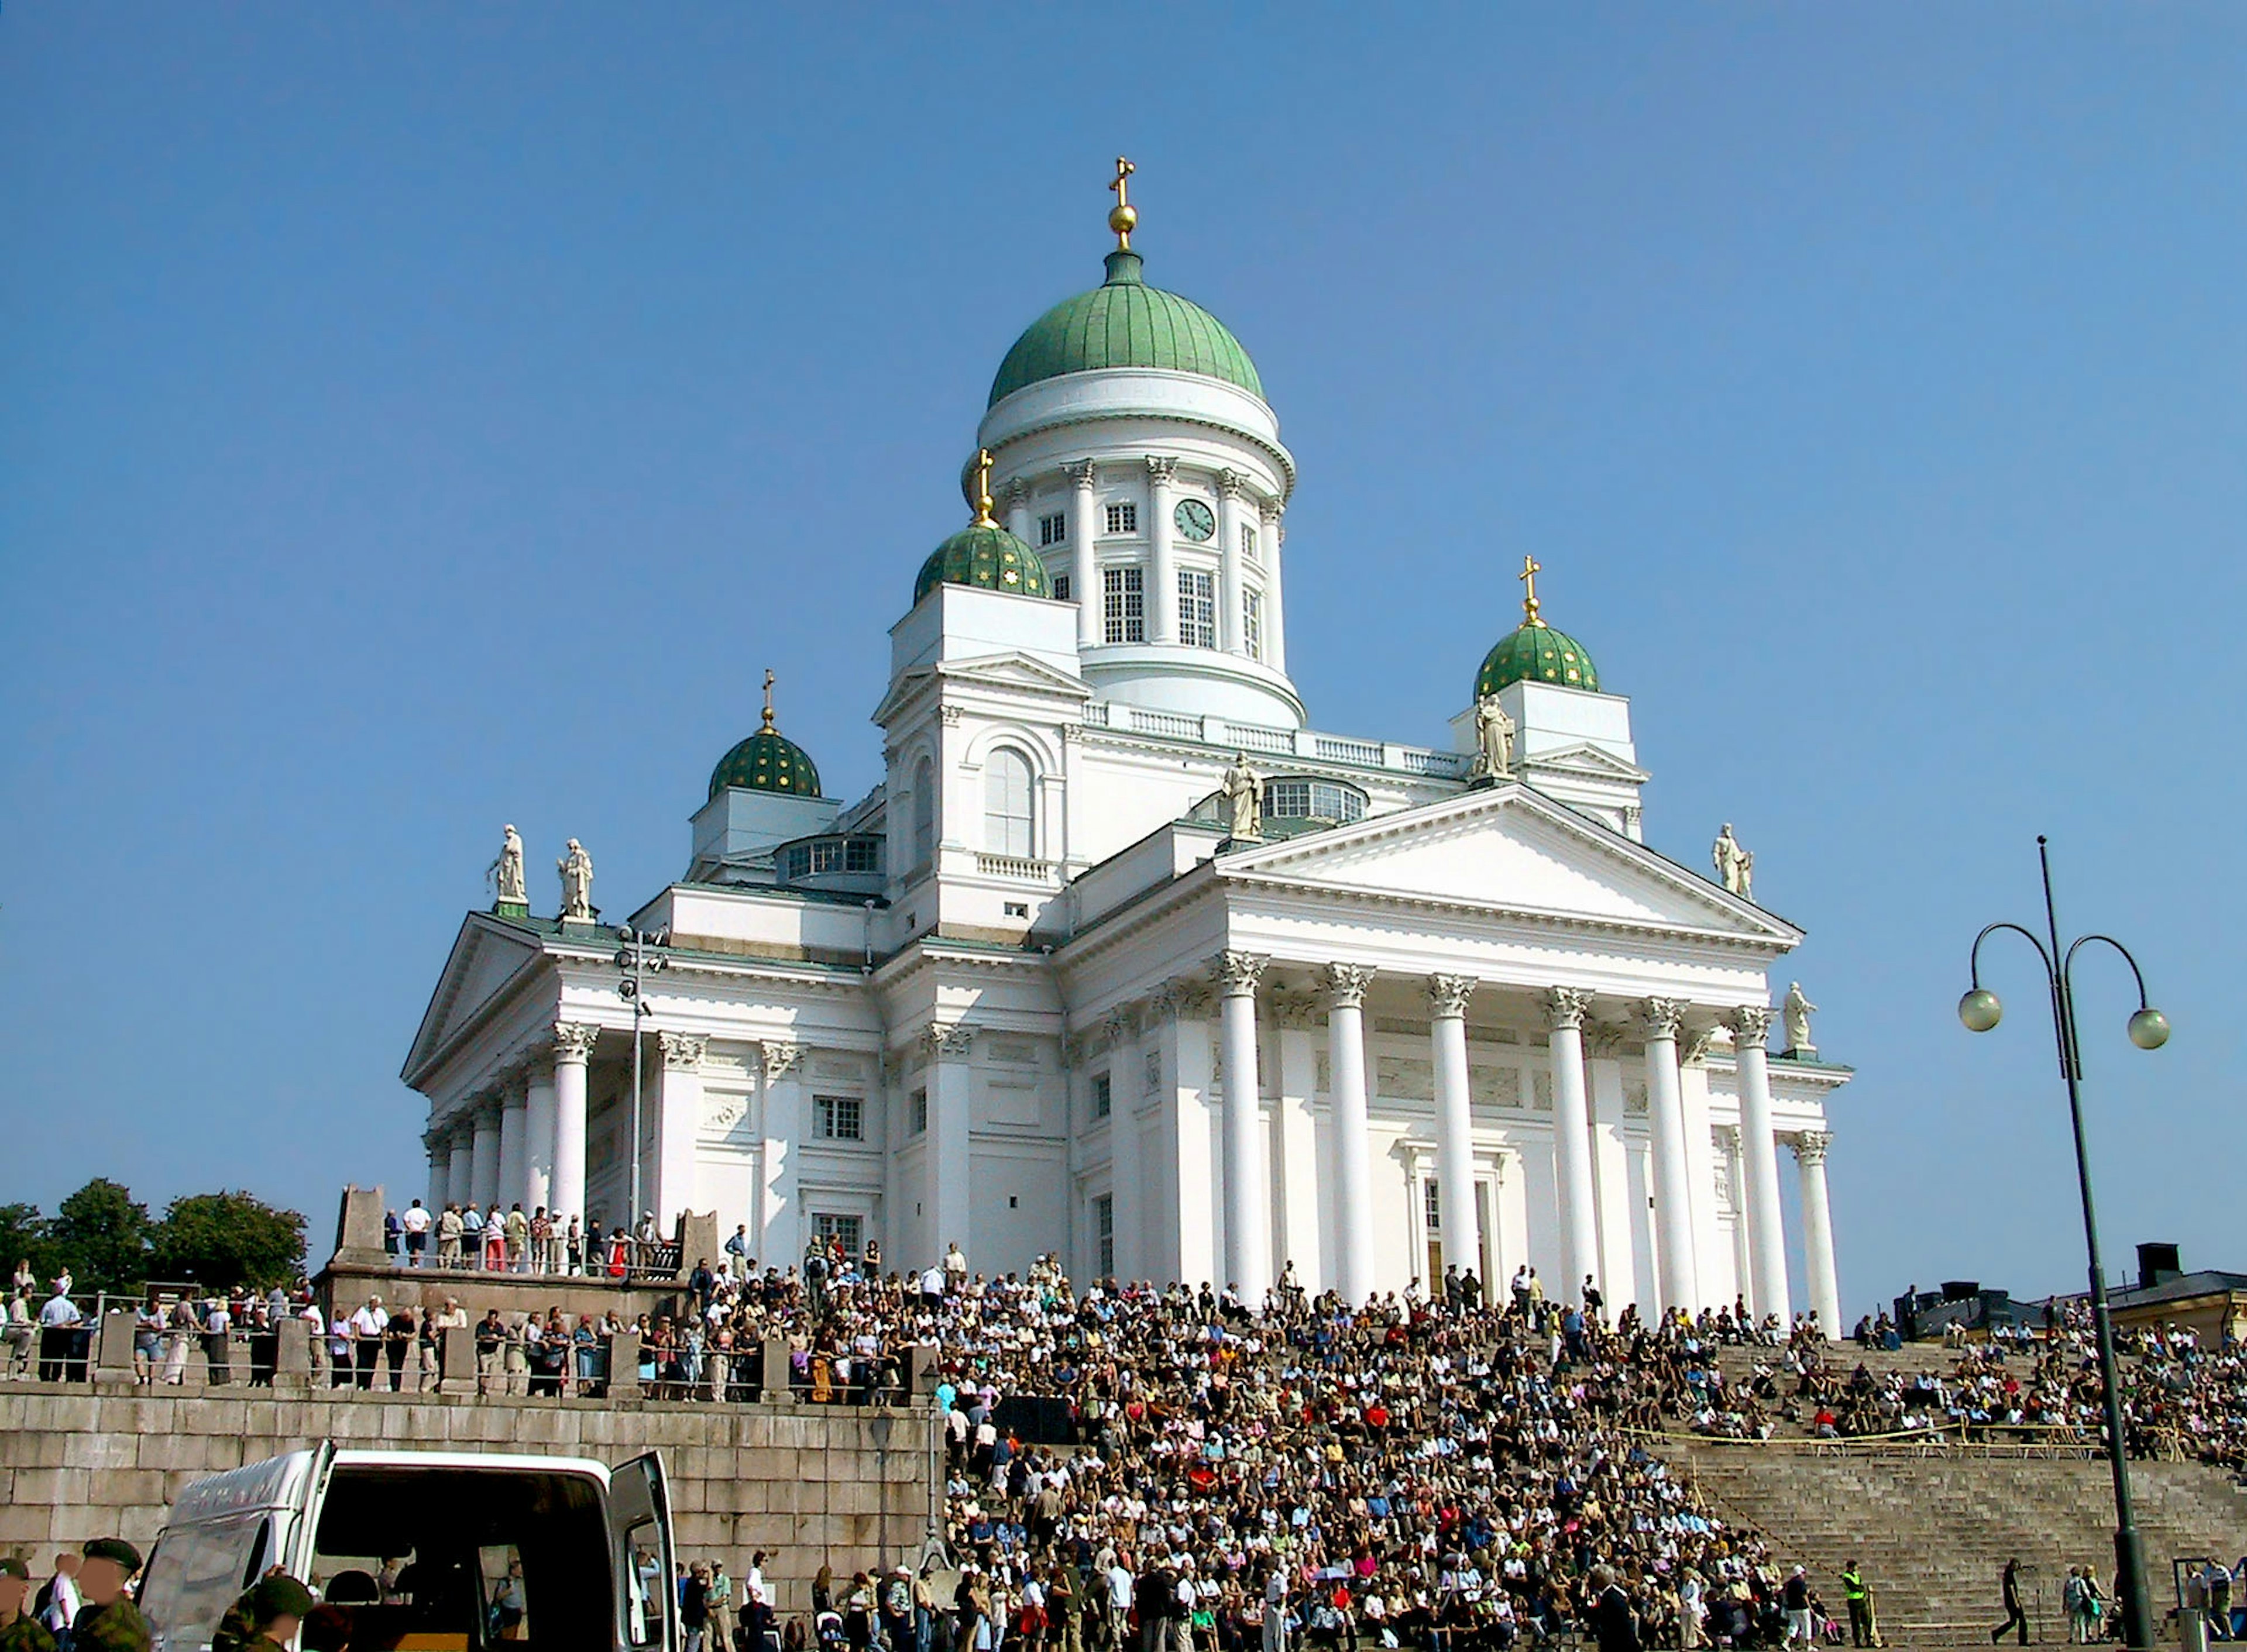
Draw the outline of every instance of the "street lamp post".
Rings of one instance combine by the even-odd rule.
[[[2141,1541],[2134,1522],[2113,1332],[2099,1242],[2080,1094],[2081,1068],[2071,979],[2073,961],[2080,947],[2095,940],[2112,947],[2129,965],[2138,986],[2141,1005],[2127,1021],[2127,1036],[2140,1049],[2155,1050],[2167,1041],[2170,1029],[2164,1015],[2148,1003],[2142,973],[2127,948],[2109,936],[2086,933],[2062,950],[2059,939],[2046,838],[2038,837],[2047,925],[2045,939],[2011,922],[1991,924],[1976,937],[1970,959],[1970,988],[1957,1005],[1960,1020],[1970,1032],[1984,1033],[1998,1026],[2003,1009],[1998,996],[1980,984],[1978,961],[1981,944],[1997,931],[2010,931],[2027,939],[2045,963],[2059,1062],[2068,1097],[2088,1259],[2089,1288],[2103,1389],[2106,1431],[2115,1510],[2116,1593],[2121,1608],[2125,1642],[2131,1649],[2153,1646],[2152,1623]]]
[[[645,977],[666,967],[668,960],[661,949],[667,945],[667,931],[659,930],[652,935],[641,935],[627,925],[617,930],[620,946],[614,961],[624,973],[617,991],[632,1007],[632,1099],[630,1112],[629,1184],[625,1216],[631,1246],[637,1246],[643,1184],[641,1165],[643,1019],[652,1014],[645,995]]]

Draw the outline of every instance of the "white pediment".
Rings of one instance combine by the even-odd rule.
[[[1525,767],[1536,770],[1549,770],[1584,778],[1643,785],[1650,777],[1649,773],[1627,762],[1598,746],[1588,742],[1541,752],[1526,760]]]
[[[493,1000],[503,994],[516,978],[542,958],[544,950],[534,937],[507,926],[504,922],[472,912],[462,925],[418,1031],[403,1072],[407,1081],[445,1050]]]
[[[1486,908],[1493,912],[1641,926],[1792,946],[1801,936],[1794,927],[1647,849],[1519,784],[1493,788],[1219,858],[1219,874],[1380,898]]]
[[[1079,702],[1090,700],[1093,691],[1080,679],[1027,653],[1013,652],[921,666],[898,675],[875,711],[871,720],[885,727],[911,702],[941,682],[962,684],[1004,693]]]

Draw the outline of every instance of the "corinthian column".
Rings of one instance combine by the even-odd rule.
[[[1656,1218],[1659,1240],[1658,1269],[1663,1304],[1697,1312],[1702,1306],[1697,1281],[1677,1041],[1684,1006],[1676,1000],[1649,999],[1641,1006],[1646,1034],[1645,1060],[1654,1153]]]
[[[550,1206],[558,1228],[564,1231],[570,1217],[586,1217],[587,1105],[587,1070],[590,1055],[600,1034],[596,1025],[558,1022],[554,1027],[554,1084],[556,1108]]]
[[[1731,1018],[1735,1038],[1743,1157],[1745,1172],[1745,1200],[1750,1242],[1750,1257],[1757,1314],[1775,1314],[1783,1328],[1791,1322],[1775,1144],[1766,1062],[1766,1040],[1772,1012],[1766,1007],[1742,1007]]]
[[[1285,627],[1281,567],[1284,507],[1277,501],[1264,501],[1261,505],[1261,558],[1264,570],[1265,604],[1265,660],[1276,670],[1286,672]]]
[[[1350,1307],[1359,1307],[1374,1294],[1375,1277],[1369,1123],[1363,1017],[1363,997],[1375,973],[1370,967],[1332,963],[1324,973],[1329,1038],[1330,1098],[1336,1191],[1337,1287]]]
[[[1463,1012],[1478,983],[1471,976],[1433,975],[1424,987],[1431,1013],[1431,1059],[1435,1093],[1439,1232],[1446,1272],[1453,1266],[1481,1274],[1472,1157],[1471,1102]],[[1431,1296],[1440,1296],[1443,1281],[1428,1280]]]
[[[1548,1045],[1554,1082],[1555,1150],[1562,1280],[1558,1295],[1566,1302],[1578,1301],[1585,1277],[1598,1273],[1595,1184],[1581,1027],[1592,996],[1588,991],[1556,986],[1547,993],[1546,1007],[1550,1032]]]
[[[1221,591],[1219,597],[1219,645],[1230,654],[1246,653],[1243,624],[1245,587],[1240,539],[1242,507],[1246,480],[1238,473],[1227,469],[1220,474],[1219,566]]]
[[[1833,1136],[1824,1130],[1798,1132],[1792,1144],[1798,1161],[1804,1233],[1806,1285],[1820,1332],[1828,1340],[1840,1341],[1845,1334],[1841,1321],[1836,1263],[1825,1162]]]
[[[1146,524],[1151,550],[1146,602],[1150,643],[1177,644],[1179,640],[1178,584],[1173,548],[1171,515],[1176,459],[1150,454],[1145,461],[1149,483],[1149,521]]]
[[[1226,951],[1216,961],[1222,994],[1220,1031],[1224,1077],[1223,1144],[1226,1277],[1252,1309],[1260,1307],[1271,1285],[1271,1220],[1261,1112],[1255,990],[1269,959],[1244,952]]]
[[[533,1055],[527,1078],[522,1184],[520,1196],[527,1215],[543,1207],[551,1210],[555,1141],[558,1108],[555,1070],[550,1049]]]
[[[1104,586],[1096,556],[1096,466],[1088,459],[1063,466],[1073,489],[1067,537],[1070,550],[1073,592],[1078,606],[1078,643],[1081,649],[1100,645],[1103,638]]]

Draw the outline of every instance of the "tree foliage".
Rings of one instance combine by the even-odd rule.
[[[156,1277],[221,1289],[290,1285],[301,1274],[305,1246],[305,1219],[301,1213],[268,1205],[245,1191],[185,1196],[174,1201],[154,1232],[153,1269]]]
[[[60,1260],[70,1267],[76,1283],[82,1290],[117,1292],[136,1286],[147,1278],[147,1262],[154,1225],[146,1205],[134,1200],[125,1185],[105,1178],[96,1178],[62,1200],[55,1219],[48,1225],[48,1235]]]
[[[19,1262],[26,1262],[43,1284],[53,1276],[58,1254],[49,1233],[49,1223],[35,1205],[21,1201],[0,1205],[0,1266],[11,1272]]]

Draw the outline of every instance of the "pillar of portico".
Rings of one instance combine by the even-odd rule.
[[[1220,497],[1219,545],[1220,572],[1219,620],[1219,646],[1231,654],[1246,653],[1244,629],[1245,591],[1241,538],[1246,477],[1228,469],[1219,475]]]
[[[797,1152],[804,1126],[802,1090],[802,1052],[799,1045],[769,1041],[761,1047],[762,1067],[760,1176],[762,1208],[757,1224],[761,1256],[768,1266],[787,1267],[799,1256],[804,1238],[800,1232]],[[924,1266],[942,1256],[940,1248],[931,1257],[908,1259],[912,1265]],[[932,1093],[930,1112],[932,1132],[936,1125],[934,1097]]]
[[[590,1055],[599,1035],[599,1027],[589,1024],[556,1023],[553,1046],[555,1113],[552,1169],[548,1201],[557,1225],[565,1231],[569,1218],[585,1216],[587,1142],[588,1137],[587,1071]]]
[[[502,1105],[498,1097],[486,1096],[474,1103],[472,1197],[474,1202],[488,1210],[497,1201],[501,1184],[502,1131]]]
[[[1078,606],[1077,628],[1080,648],[1099,645],[1103,638],[1104,586],[1096,552],[1096,465],[1088,459],[1063,466],[1072,488],[1072,506],[1067,526],[1074,596]]]
[[[1833,1138],[1830,1131],[1807,1130],[1797,1133],[1792,1143],[1798,1162],[1803,1224],[1806,1287],[1821,1334],[1830,1341],[1842,1338],[1836,1265],[1825,1160]]]
[[[424,1143],[427,1151],[428,1172],[425,1205],[433,1212],[442,1212],[448,1199],[447,1184],[450,1172],[451,1148],[443,1136],[432,1136]]]
[[[558,1105],[554,1061],[550,1050],[535,1056],[526,1077],[524,1127],[523,1177],[519,1196],[526,1213],[535,1214],[541,1206],[550,1210]]]
[[[1267,1185],[1267,1157],[1262,1124],[1257,1030],[1256,987],[1269,959],[1244,952],[1226,951],[1216,961],[1221,993],[1220,1033],[1224,1081],[1222,1125],[1225,1278],[1252,1308],[1260,1306],[1271,1285],[1271,1211]]]
[[[1110,1134],[1110,1178],[1115,1276],[1126,1282],[1140,1278],[1144,1259],[1144,1177],[1140,1111],[1144,1097],[1144,1068],[1139,1043],[1140,1014],[1136,1007],[1124,1006],[1110,1012],[1103,1024],[1109,1045]]]
[[[1645,1066],[1652,1138],[1656,1225],[1658,1241],[1656,1265],[1663,1305],[1697,1312],[1702,1307],[1695,1250],[1677,1040],[1685,1006],[1675,999],[1649,998],[1640,1006],[1645,1035]]]
[[[446,1182],[446,1197],[447,1203],[465,1205],[475,1199],[473,1132],[456,1123],[447,1126],[449,1166]]]
[[[926,1202],[932,1223],[931,1255],[913,1260],[921,1266],[941,1259],[949,1246],[956,1242],[975,1266],[972,1217],[972,1074],[969,1062],[975,1029],[967,1026],[932,1024],[922,1033],[928,1060],[928,1151],[925,1162],[930,1197]]]
[[[1281,547],[1283,537],[1283,506],[1279,501],[1262,501],[1260,544],[1264,576],[1265,607],[1265,661],[1281,673],[1286,671],[1285,630],[1281,579]]]
[[[1564,986],[1549,989],[1546,999],[1554,1107],[1554,1123],[1562,1282],[1558,1296],[1568,1302],[1579,1300],[1585,1277],[1598,1273],[1595,1194],[1581,1029],[1592,995],[1586,991]]]
[[[1272,994],[1267,1014],[1274,1027],[1276,1100],[1271,1123],[1272,1153],[1267,1157],[1267,1191],[1276,1249],[1273,1259],[1275,1281],[1292,1266],[1295,1284],[1308,1295],[1322,1294],[1333,1282],[1334,1270],[1322,1231],[1330,1180],[1320,1174],[1313,1101],[1316,1089],[1316,1034],[1324,1022],[1320,1006],[1311,995],[1288,991]]]
[[[1766,1039],[1772,1012],[1766,1007],[1742,1007],[1733,1015],[1743,1159],[1745,1171],[1745,1201],[1750,1241],[1749,1249],[1757,1315],[1776,1314],[1782,1328],[1791,1322],[1774,1133],[1766,1062]]]
[[[1336,963],[1327,966],[1323,980],[1328,1007],[1330,1114],[1336,1195],[1337,1288],[1350,1307],[1361,1306],[1375,1291],[1375,1274],[1369,1121],[1363,1013],[1364,994],[1376,972],[1367,966]]]
[[[508,1079],[502,1098],[497,1200],[502,1207],[522,1201],[525,1178],[528,1111],[527,1089],[523,1074],[519,1070]]]
[[[650,1206],[658,1213],[658,1232],[668,1235],[680,1215],[689,1208],[695,1195],[695,1144],[704,1108],[700,1065],[708,1043],[705,1035],[663,1030],[658,1034],[663,1067],[658,1101],[656,1184]]]
[[[1179,642],[1178,601],[1171,521],[1176,459],[1150,454],[1145,461],[1149,483],[1149,520],[1146,526],[1151,550],[1146,603],[1149,642],[1171,645]]]
[[[1436,1116],[1439,1232],[1444,1267],[1481,1273],[1472,1151],[1471,1103],[1464,1014],[1477,982],[1472,977],[1438,974],[1429,977],[1424,988],[1431,1018],[1431,1031]],[[1440,1293],[1442,1281],[1426,1281],[1431,1295]]]

